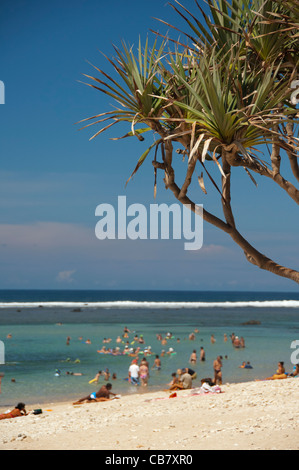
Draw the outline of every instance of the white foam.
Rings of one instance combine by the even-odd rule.
[[[0,308],[38,308],[42,307],[53,308],[90,308],[123,309],[163,309],[167,308],[172,309],[189,309],[212,308],[244,308],[248,307],[259,308],[299,308],[299,300],[278,300],[272,301],[268,300],[266,301],[244,301],[206,302],[175,302],[131,301],[117,301],[95,302],[13,302],[4,302],[0,303]]]

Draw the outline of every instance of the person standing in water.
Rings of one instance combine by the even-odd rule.
[[[193,351],[190,357],[189,362],[192,364],[196,364],[197,360],[197,357],[196,350],[193,350]]]
[[[222,366],[222,356],[218,356],[214,362],[213,364],[214,374],[214,384],[217,385],[221,385],[222,383],[222,370],[221,372]]]
[[[203,347],[199,348],[201,349],[200,352],[200,361],[204,362],[205,360],[205,351]]]

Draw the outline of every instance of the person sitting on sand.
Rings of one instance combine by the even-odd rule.
[[[182,374],[180,378],[180,381],[183,387],[183,389],[191,389],[192,387],[192,377],[188,371],[187,369],[182,369]]]
[[[175,372],[171,374],[172,378],[171,382],[168,384],[170,387],[174,386],[174,385],[179,383],[179,380],[176,374],[176,372]]]
[[[73,404],[75,405],[80,404],[84,402],[95,402],[106,401],[110,399],[110,395],[116,396],[117,395],[111,392],[112,386],[111,382],[106,384],[108,385],[103,385],[98,392],[91,393],[91,394],[86,397],[80,399],[74,403]]]
[[[6,413],[0,414],[0,420],[6,419],[19,417],[27,415],[27,414],[24,403],[18,403],[18,405],[11,411]]]
[[[296,364],[293,369],[293,372],[288,376],[292,377],[295,377],[299,375],[299,364]]]
[[[183,385],[182,384],[177,376],[176,372],[172,373],[172,381],[168,384],[169,386],[169,390],[171,391],[175,390],[179,390],[183,389]]]
[[[184,368],[179,369],[178,368],[177,373],[180,378],[181,376],[184,372],[184,371],[191,375],[192,380],[196,379],[197,377],[197,373],[193,370],[188,367],[186,367]]]
[[[266,380],[275,380],[284,379],[288,377],[288,376],[285,371],[284,365],[284,361],[283,363],[282,361],[278,363],[278,368],[276,372],[277,373],[272,376],[265,379]]]

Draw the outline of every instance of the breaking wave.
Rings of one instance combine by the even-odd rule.
[[[91,308],[114,309],[189,309],[212,308],[244,308],[248,307],[255,308],[299,308],[299,300],[283,300],[247,301],[202,302],[198,301],[190,302],[186,302],[140,301],[129,301],[112,301],[90,302],[5,302],[0,302],[0,308],[43,308],[41,307],[50,308]]]

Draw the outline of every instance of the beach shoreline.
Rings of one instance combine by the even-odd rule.
[[[195,395],[196,389],[177,392],[177,396],[169,399],[169,393],[164,391],[128,394],[107,402],[74,405],[69,401],[28,406],[27,411],[42,407],[43,413],[38,415],[30,414],[24,417],[0,421],[0,450],[99,450],[106,451],[173,450],[298,450],[299,408],[293,405],[298,402],[299,396],[298,380],[291,378],[283,380],[260,381],[221,385],[221,393]]]

